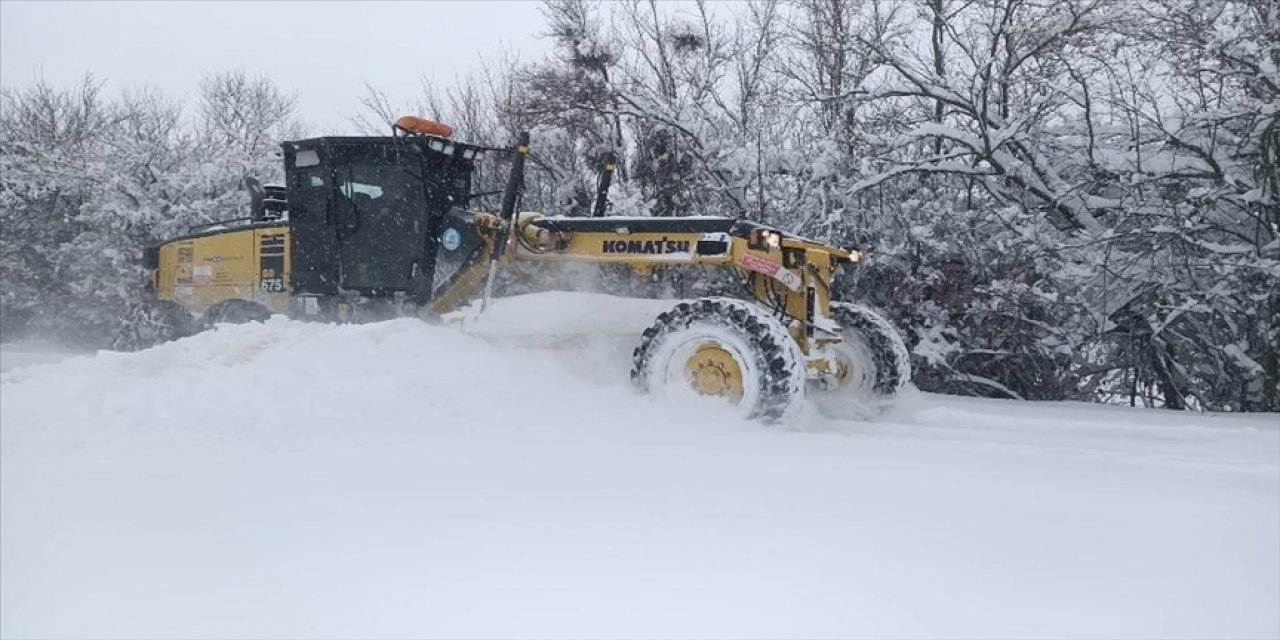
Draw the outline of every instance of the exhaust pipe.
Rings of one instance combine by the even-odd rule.
[[[593,209],[592,217],[602,217],[606,214],[608,205],[608,193],[616,166],[616,156],[614,152],[608,151],[603,156],[598,180],[596,197]]]

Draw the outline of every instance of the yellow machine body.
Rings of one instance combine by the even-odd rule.
[[[273,312],[284,313],[289,309],[290,247],[289,228],[284,223],[210,231],[181,237],[160,245],[153,275],[156,298],[172,301],[196,313],[202,313],[216,303],[229,299],[241,299],[257,302]]]

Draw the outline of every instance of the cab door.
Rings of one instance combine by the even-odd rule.
[[[286,145],[285,152],[288,187],[288,205],[290,229],[291,291],[296,294],[336,294],[338,290],[338,250],[337,233],[333,223],[331,204],[334,188],[332,172],[326,164],[321,162],[320,148],[294,149]]]

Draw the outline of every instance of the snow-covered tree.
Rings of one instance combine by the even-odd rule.
[[[240,186],[247,175],[269,180],[281,172],[274,152],[281,140],[301,134],[292,121],[293,101],[268,81],[233,72],[209,76],[202,91],[200,117],[188,118],[181,104],[149,89],[126,89],[115,99],[104,97],[102,83],[89,76],[72,88],[55,88],[41,81],[26,89],[4,91],[0,125],[0,266],[4,269],[0,292],[6,331],[36,328],[91,345],[105,345],[126,309],[145,295],[146,279],[140,264],[144,247],[187,231],[193,225],[243,215],[245,198]]]

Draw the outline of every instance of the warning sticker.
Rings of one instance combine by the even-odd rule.
[[[783,268],[782,264],[748,253],[742,256],[740,263],[744,268],[762,273],[777,280],[792,290],[796,290],[800,287],[801,279],[789,270]]]
[[[197,265],[192,267],[192,283],[196,286],[204,286],[212,284],[213,280],[213,266]]]

